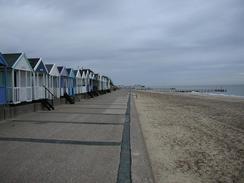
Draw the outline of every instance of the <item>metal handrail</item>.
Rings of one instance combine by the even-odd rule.
[[[45,91],[48,91],[48,93],[50,93],[55,98],[56,96],[45,85],[42,86],[44,87]],[[46,95],[46,92],[45,92],[45,95]],[[45,97],[46,97],[46,96]]]
[[[51,94],[52,97],[51,102],[52,106],[54,106],[54,98],[56,97],[44,84],[43,86],[45,90],[45,99],[48,99],[46,92],[46,91]]]

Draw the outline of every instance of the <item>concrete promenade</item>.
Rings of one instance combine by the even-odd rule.
[[[11,182],[23,182],[27,183],[40,182],[101,182],[105,183],[112,182],[116,182],[117,178],[120,161],[120,156],[123,130],[128,99],[128,91],[123,90],[104,95],[95,98],[83,100],[73,105],[67,104],[58,106],[54,111],[41,111],[33,113],[24,114],[16,118],[0,123],[0,183]]]

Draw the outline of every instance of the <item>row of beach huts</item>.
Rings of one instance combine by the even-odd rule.
[[[84,68],[74,69],[63,66],[61,66],[54,64],[47,64],[40,58],[28,58],[25,53],[8,53],[4,54],[0,53],[0,104],[17,104],[41,100],[45,99],[65,97],[71,98],[76,95],[83,94],[95,95],[97,93],[103,93],[110,92],[112,86],[112,82],[110,78],[106,76],[95,73],[90,69],[82,69]]]

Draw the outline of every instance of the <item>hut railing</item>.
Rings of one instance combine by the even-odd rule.
[[[44,99],[45,97],[45,89],[43,87],[39,86],[35,86],[34,89],[34,99],[36,100],[40,99]]]
[[[54,104],[54,100],[55,96],[44,84],[43,87],[45,90],[45,99],[50,99],[51,101],[52,107]]]
[[[17,98],[13,100],[15,101],[20,102],[22,102],[26,101],[26,94],[27,96],[26,92],[26,88],[24,87],[15,87],[14,90],[14,97],[15,97]],[[18,98],[16,94],[17,94],[18,92],[19,96]]]
[[[11,97],[10,101],[11,99],[14,104],[19,103],[21,102],[20,91],[20,87],[15,87],[13,88],[8,88],[9,90],[7,91],[12,90],[12,96],[9,97]]]
[[[25,87],[26,89],[25,88],[26,92],[26,96],[24,97],[26,97],[26,101],[32,101],[32,87]]]
[[[32,101],[32,87],[7,87],[7,98],[8,102],[12,102],[10,103],[16,104],[22,102],[27,102]]]
[[[6,88],[1,86],[0,87],[0,104],[5,104],[6,102]]]

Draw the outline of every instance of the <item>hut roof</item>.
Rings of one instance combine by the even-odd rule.
[[[60,76],[66,76],[67,78],[68,74],[66,67],[62,66],[58,66],[57,68],[59,72]]]
[[[61,73],[64,67],[63,66],[59,66],[57,67],[59,72]]]
[[[67,72],[69,77],[75,78],[77,76],[74,74],[74,70],[71,68],[66,68]]]
[[[82,69],[83,73],[84,71],[86,75],[87,71],[89,73],[95,73],[90,69]]]
[[[8,53],[6,54],[2,54],[9,67],[12,67],[16,62],[21,55],[23,53]]]
[[[50,73],[51,70],[54,65],[55,64],[45,64],[46,67],[49,73]]]
[[[81,74],[80,70],[73,70],[74,72],[75,77],[81,77],[82,75],[81,76],[82,72]]]
[[[67,68],[66,71],[67,69],[68,74],[69,76],[72,70],[71,68]]]
[[[28,58],[29,61],[31,66],[32,66],[33,70],[34,69],[40,59],[41,58]]]
[[[4,65],[7,66],[7,64],[4,58],[0,52],[0,65]]]

